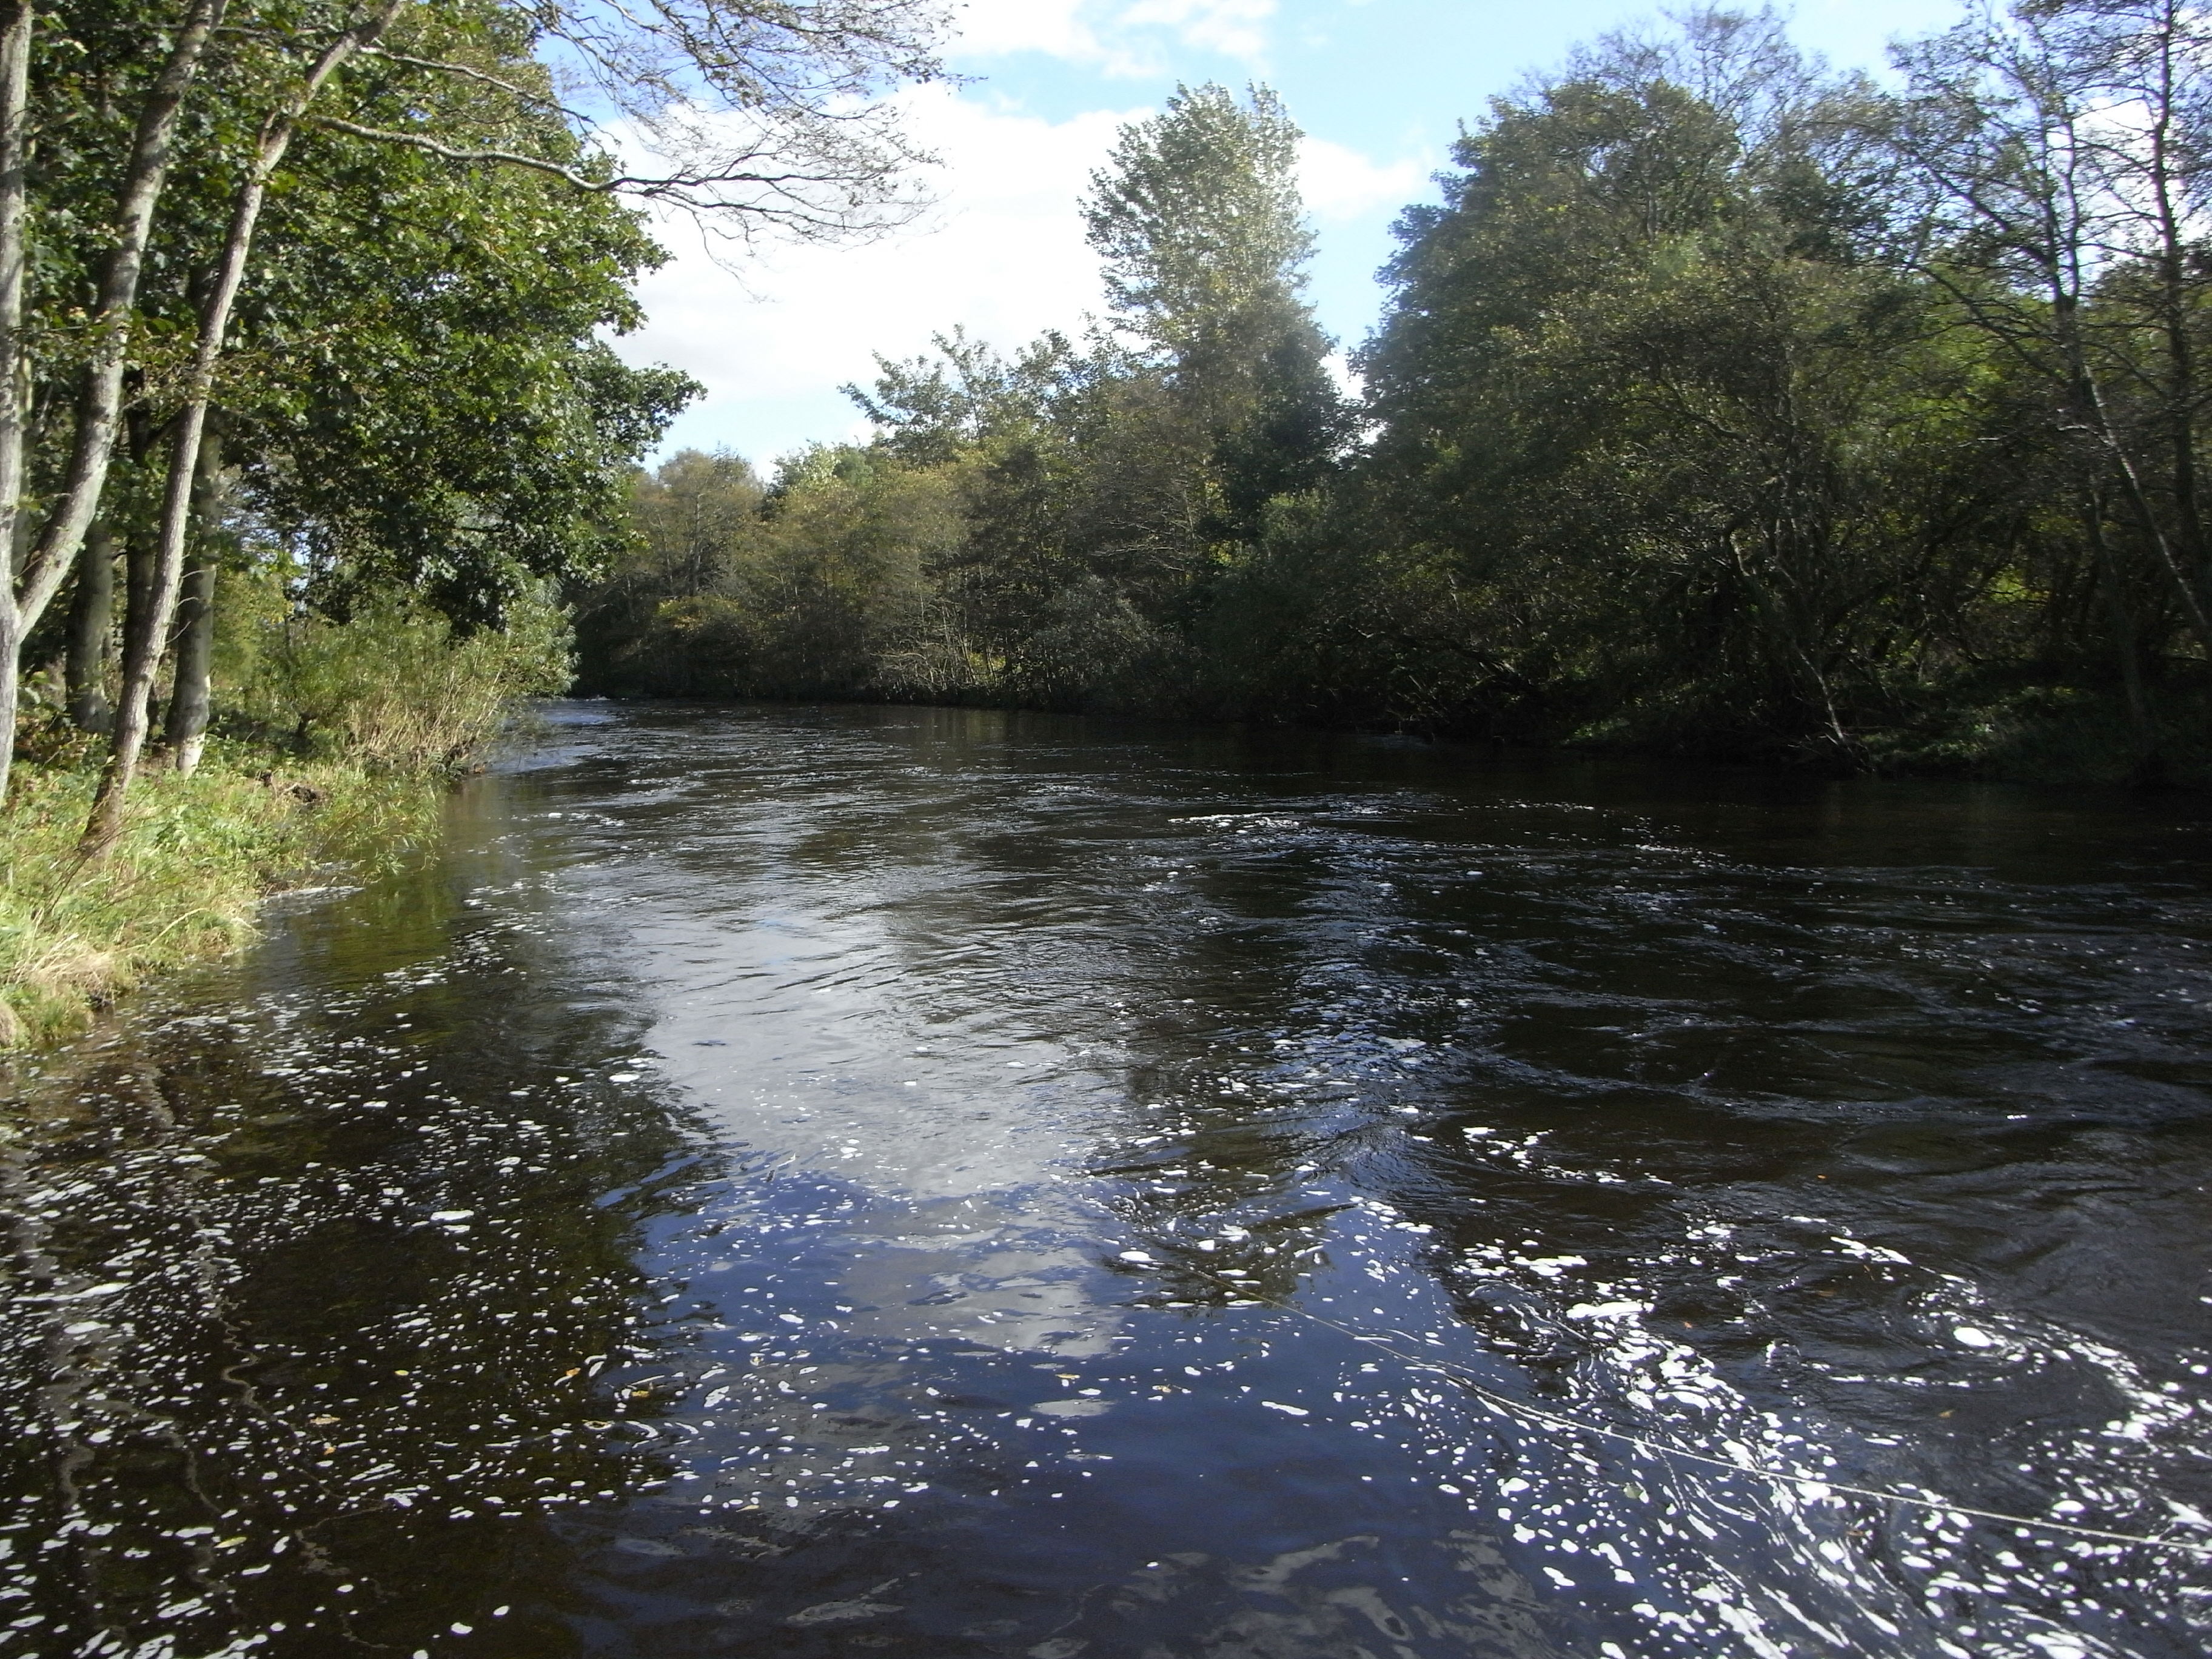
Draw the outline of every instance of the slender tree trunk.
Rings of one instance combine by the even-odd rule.
[[[211,707],[210,672],[215,613],[216,569],[211,557],[204,557],[184,576],[175,632],[174,676],[162,739],[173,769],[187,777],[196,769],[203,748]]]
[[[2155,81],[2148,94],[2157,115],[2150,129],[2150,200],[2158,226],[2161,324],[2167,358],[2162,391],[2170,422],[2171,484],[2182,555],[2181,580],[2193,591],[2199,611],[2212,608],[2212,554],[2209,554],[2199,491],[2197,419],[2200,398],[2193,331],[2202,298],[2196,247],[2179,199],[2188,161],[2175,160],[2174,129],[2183,115],[2182,70],[2177,58],[2184,52],[2182,7],[2169,5],[2157,25]]]
[[[216,537],[222,510],[222,444],[220,426],[211,416],[200,447],[194,509],[200,557],[184,577],[174,637],[174,676],[162,738],[173,767],[180,775],[191,776],[198,764],[211,709],[210,674],[218,565]]]
[[[124,562],[125,593],[118,696],[110,713],[111,757],[134,685],[144,686],[141,718],[150,724],[150,691],[159,672],[165,628],[157,628],[154,604],[156,548],[143,532],[132,532],[126,539]]]
[[[166,182],[176,127],[209,40],[224,12],[226,0],[189,0],[188,9],[142,107],[116,203],[112,245],[100,270],[90,336],[93,346],[79,386],[70,451],[58,491],[19,579],[16,598],[25,631],[35,624],[64,580],[99,506],[114,449],[137,293],[154,216]]]
[[[2147,760],[2157,750],[2157,737],[2143,673],[2139,633],[2131,608],[2114,581],[2107,585],[2106,606],[2112,621],[2130,724],[2141,757]]]
[[[25,227],[28,65],[35,16],[32,0],[17,0],[0,11],[0,570],[8,579],[0,584],[0,803],[4,805],[13,757],[21,651],[27,625],[16,599],[16,522],[24,481],[24,453],[27,416],[22,341],[26,262]]]
[[[196,470],[216,368],[222,356],[233,307],[244,277],[270,179],[285,157],[301,116],[339,70],[386,31],[409,0],[380,0],[377,8],[325,47],[308,73],[263,125],[252,161],[240,184],[217,270],[200,310],[195,352],[185,385],[185,403],[174,419],[149,604],[151,641],[159,641],[168,633],[180,585]],[[127,665],[111,748],[81,845],[88,858],[104,856],[121,832],[124,803],[147,738],[157,653],[149,649],[134,670]]]
[[[2212,657],[2212,617],[2144,486],[2136,459],[2108,405],[2081,334],[2081,298],[2054,280],[2054,307],[2059,344],[2065,356],[2070,385],[2067,388],[2081,427],[2096,437],[2112,470],[2113,480],[2166,575],[2171,579],[2189,629]]]
[[[2112,631],[2131,727],[2137,744],[2139,764],[2149,761],[2158,748],[2156,726],[2143,674],[2139,628],[2123,574],[2113,559],[2102,532],[2103,503],[2100,501],[2091,503],[2087,523],[2099,567],[2093,580],[2098,588]]]
[[[150,606],[155,549],[143,532],[134,532],[127,538],[124,562],[125,596],[123,633],[124,676],[128,678],[129,664],[144,649],[151,616]]]
[[[107,731],[112,713],[105,684],[113,621],[114,556],[112,538],[104,525],[96,522],[88,530],[79,556],[76,587],[70,617],[66,678],[68,713],[73,723],[87,732]]]
[[[2091,420],[2106,448],[2123,493],[2138,524],[2170,580],[2190,629],[2212,660],[2212,611],[2160,519],[2156,507],[2142,482],[2140,470],[2106,408],[2100,388],[2093,381],[2087,389]]]

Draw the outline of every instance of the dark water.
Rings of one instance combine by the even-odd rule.
[[[421,873],[367,891],[292,898],[253,956],[168,988],[76,1054],[18,1073],[3,1201],[14,1231],[0,1378],[0,1655],[1027,1656],[1029,1659],[1429,1659],[1429,1656],[2196,1655],[2212,1644],[2212,848],[2186,808],[1974,787],[1816,781],[927,710],[623,710],[569,705],[532,753],[458,799],[449,848]]]

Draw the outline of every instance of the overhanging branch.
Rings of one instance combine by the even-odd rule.
[[[594,193],[611,193],[635,185],[637,181],[623,179],[593,179],[570,167],[521,153],[491,148],[459,148],[417,134],[368,126],[330,116],[308,117],[314,125],[364,139],[415,149],[453,161],[476,163],[493,163],[515,166],[553,176],[577,189]]]
[[[380,48],[374,48],[365,54],[402,65],[460,76],[504,92],[516,99],[565,114],[574,113],[545,93],[535,91],[471,65],[444,60],[427,58]]]
[[[592,175],[574,166],[505,148],[452,143],[416,132],[368,125],[334,116],[319,115],[305,118],[330,131],[373,142],[407,148],[457,163],[514,167],[544,174],[585,193],[624,196],[671,205],[707,222],[729,215],[741,223],[774,222],[804,238],[858,234],[870,229],[851,210],[858,203],[824,204],[817,194],[824,191],[850,198],[875,175],[876,167],[857,168],[854,177],[801,168],[772,171],[753,164],[769,160],[771,152],[757,144],[717,159],[714,164],[660,173]]]

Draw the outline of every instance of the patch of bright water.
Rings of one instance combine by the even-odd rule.
[[[444,860],[405,881],[286,905],[264,946],[17,1080],[19,1133],[0,1165],[15,1246],[0,1356],[0,1655],[878,1655],[1240,1659],[1576,1655],[2185,1656],[2212,1632],[2212,1559],[2063,1528],[2212,1546],[2206,1238],[2212,910],[2199,823],[1974,787],[1842,784],[1491,757],[1358,741],[1152,732],[971,711],[568,708],[535,752],[461,798]]]

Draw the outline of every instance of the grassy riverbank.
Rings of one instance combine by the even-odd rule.
[[[153,974],[228,952],[253,937],[257,904],[272,891],[383,866],[422,844],[435,830],[445,781],[435,775],[372,771],[356,764],[280,759],[251,746],[217,744],[190,779],[155,768],[134,789],[126,834],[107,858],[88,865],[76,853],[98,771],[90,747],[19,769],[12,799],[0,815],[0,842],[8,849],[0,873],[0,1048],[41,1047],[82,1031],[97,1011]]]
[[[106,859],[88,865],[76,852],[96,783],[104,740],[70,726],[54,697],[34,698],[18,727],[18,764],[0,826],[0,1048],[41,1047],[82,1030],[96,1011],[154,974],[233,950],[253,936],[257,904],[270,892],[323,881],[358,878],[409,856],[434,836],[450,780],[484,752],[528,698],[563,690],[571,674],[568,619],[547,592],[530,588],[509,604],[502,626],[459,635],[443,617],[389,595],[358,601],[343,623],[298,611],[270,582],[236,579],[221,591],[214,679],[220,732],[192,777],[149,765],[132,787],[125,835]]]

